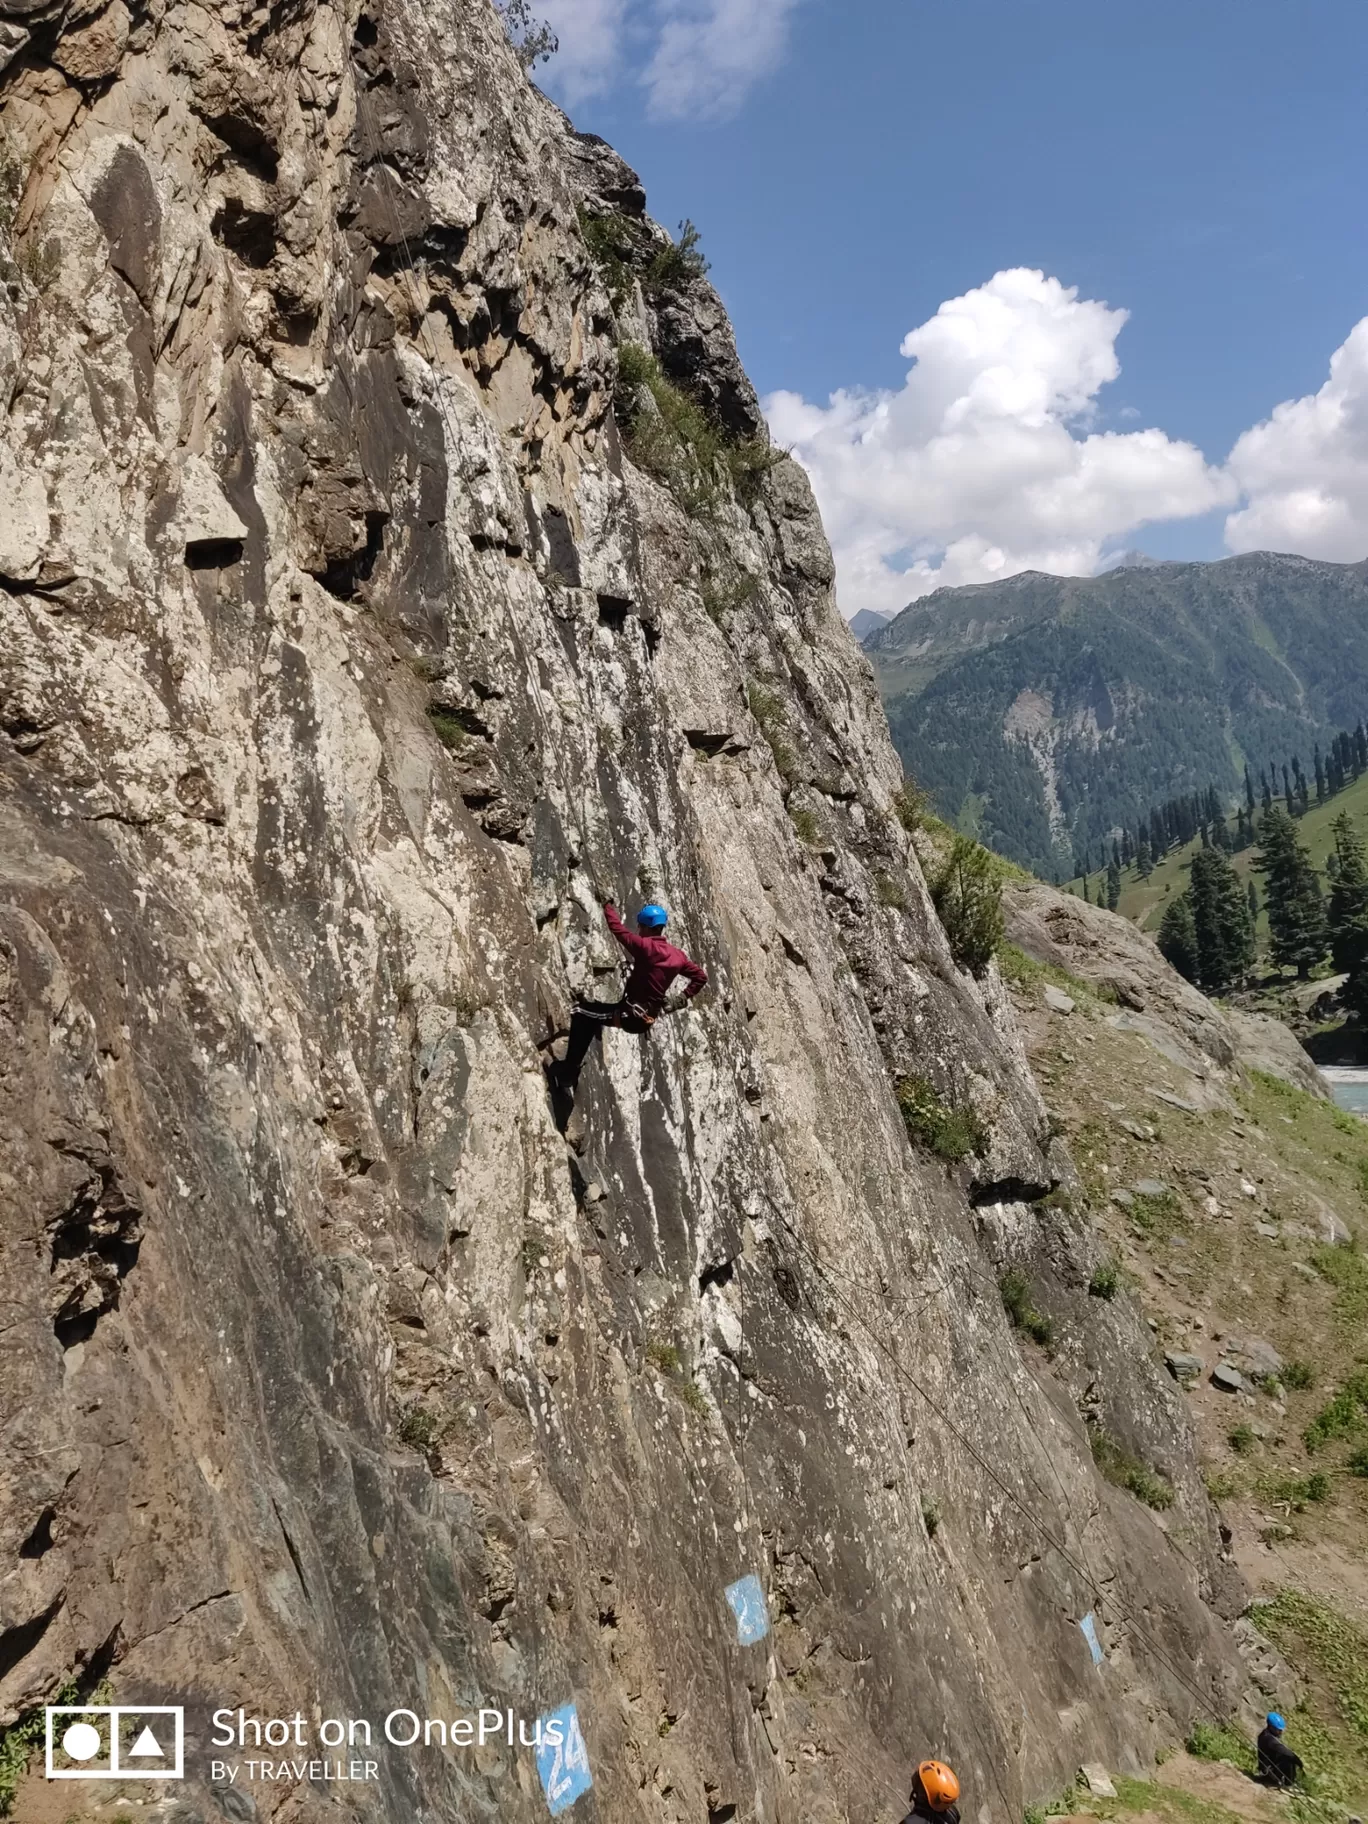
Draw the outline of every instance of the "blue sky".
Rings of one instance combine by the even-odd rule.
[[[545,0],[568,49],[539,79],[640,170],[658,220],[696,220],[760,393],[790,400],[770,416],[813,471],[841,555],[842,488],[861,490],[867,479],[846,445],[885,440],[884,487],[928,488],[927,402],[898,401],[911,363],[899,344],[949,301],[975,296],[998,274],[1022,267],[1130,315],[1087,330],[1053,294],[1016,295],[1006,308],[1055,325],[1095,381],[1105,342],[1121,365],[1119,379],[1079,390],[1049,362],[1045,391],[1073,401],[1045,405],[1073,436],[1154,428],[1205,453],[1208,470],[1176,479],[1171,453],[1093,445],[1096,457],[1127,458],[1128,477],[1111,475],[1072,545],[1054,504],[1035,529],[1011,514],[1000,524],[974,487],[922,523],[909,508],[903,542],[890,548],[896,502],[878,539],[864,529],[865,582],[843,564],[845,608],[877,604],[870,563],[903,572],[922,553],[920,580],[976,580],[991,549],[1009,569],[1044,552],[1077,569],[1126,542],[1166,555],[1218,556],[1260,534],[1347,561],[1368,556],[1368,423],[1345,438],[1358,396],[1357,370],[1318,406],[1333,355],[1368,311],[1363,69],[1368,68],[1368,8],[1335,0],[1154,0],[1125,6],[1088,0]],[[1225,471],[1234,444],[1282,402],[1303,401],[1302,420]],[[882,390],[902,428],[885,428],[872,401],[835,419],[824,415],[831,394]],[[1291,507],[1302,471],[1315,476],[1320,505]],[[969,537],[978,556],[943,571],[943,552]],[[1011,487],[1029,495],[1036,470],[1010,463]],[[1146,524],[1174,504],[1173,487],[1186,488],[1182,516]],[[998,445],[980,443],[975,475],[994,465]],[[1035,448],[1056,481],[1061,447]],[[1244,511],[1243,532],[1226,539],[1227,516]],[[1002,312],[988,293],[968,316]],[[1132,490],[1136,529],[1118,492]]]

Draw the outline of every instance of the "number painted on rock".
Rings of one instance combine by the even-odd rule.
[[[593,1784],[586,1745],[578,1722],[576,1706],[571,1702],[538,1718],[536,1733],[537,1740],[536,1763],[550,1813],[554,1817],[570,1808]]]

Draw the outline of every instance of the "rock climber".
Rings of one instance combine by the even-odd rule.
[[[1266,1725],[1257,1738],[1257,1751],[1259,1778],[1267,1784],[1285,1788],[1293,1785],[1302,1771],[1303,1762],[1284,1742],[1285,1719],[1278,1711],[1267,1714]]]
[[[638,914],[636,934],[626,926],[613,900],[604,903],[604,916],[611,934],[633,960],[621,1000],[609,1003],[579,1001],[574,1009],[565,1059],[547,1072],[558,1101],[557,1116],[562,1130],[570,1111],[585,1057],[603,1027],[613,1027],[631,1034],[646,1035],[663,1013],[677,1011],[708,987],[707,971],[663,937],[669,914],[658,902],[645,905]],[[669,990],[679,975],[687,981],[682,1000],[674,1006],[668,1003]]]
[[[901,1824],[955,1824],[960,1824],[960,1814],[957,1802],[960,1796],[960,1784],[956,1775],[946,1763],[936,1760],[926,1760],[919,1764],[914,1774],[910,1793],[911,1809]]]

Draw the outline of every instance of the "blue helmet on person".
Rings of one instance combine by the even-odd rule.
[[[1280,1713],[1273,1712],[1268,1714],[1267,1719],[1268,1725],[1274,1729],[1280,1731],[1284,1730],[1286,1726],[1285,1719]]]
[[[642,930],[658,933],[664,931],[668,922],[668,912],[662,905],[653,902],[644,906],[638,914],[637,923]]]

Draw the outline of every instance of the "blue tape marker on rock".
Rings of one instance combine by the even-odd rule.
[[[1077,1623],[1087,1640],[1094,1665],[1097,1666],[1103,1663],[1105,1655],[1097,1633],[1095,1615],[1090,1611]]]
[[[726,1588],[725,1594],[736,1620],[738,1642],[742,1645],[756,1644],[767,1636],[770,1626],[766,1600],[758,1577],[752,1574],[744,1577]]]
[[[551,1816],[557,1816],[571,1807],[593,1784],[586,1747],[580,1728],[575,1704],[571,1702],[538,1718],[536,1764]]]

